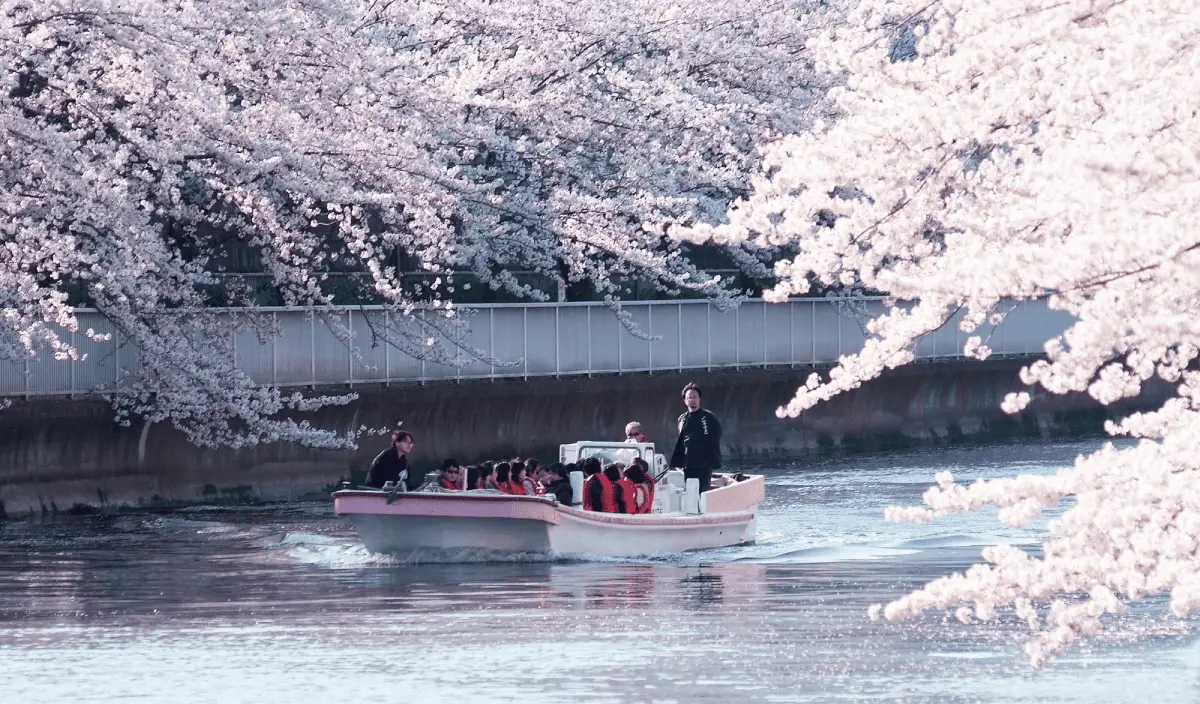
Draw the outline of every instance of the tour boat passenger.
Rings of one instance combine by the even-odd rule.
[[[483,479],[481,488],[495,490],[496,488],[495,480],[496,472],[496,468],[492,463],[488,462],[483,464],[481,467],[481,475]]]
[[[646,510],[647,514],[651,512],[655,497],[656,485],[656,478],[648,463],[643,458],[636,458],[634,462],[642,471],[645,476],[644,484],[648,492],[648,504]]]
[[[526,471],[523,464],[513,464],[510,470],[510,478],[507,488],[507,493],[514,495],[527,495],[525,488]]]
[[[625,442],[630,443],[644,443],[648,442],[647,436],[643,432],[641,424],[636,421],[632,421],[627,424],[625,430],[626,438]]]
[[[648,479],[641,466],[640,458],[632,463],[625,471],[623,481],[632,484],[633,501],[627,504],[627,508],[631,508],[631,513],[638,514],[650,514],[653,502],[653,484]]]
[[[463,483],[461,467],[456,459],[449,458],[442,463],[441,472],[441,476],[439,480],[439,486],[444,489],[449,490],[463,490]]]
[[[631,513],[632,511],[626,509],[632,504],[632,484],[623,480],[622,473],[623,465],[619,463],[612,463],[604,468],[604,474],[613,487],[613,495],[617,513]]]
[[[595,457],[589,457],[583,461],[582,466],[585,477],[583,490],[584,509],[593,511],[615,513],[617,509],[612,482],[603,473],[600,460]]]
[[[494,473],[489,482],[488,488],[497,490],[503,493],[509,493],[510,464],[506,462],[500,462],[495,466]]]
[[[543,468],[543,484],[546,495],[554,496],[560,504],[568,506],[572,505],[573,497],[573,490],[571,486],[567,469],[562,463],[555,462]]]
[[[525,465],[525,477],[523,481],[523,486],[526,495],[539,495],[544,493],[537,480],[540,473],[541,465],[540,461],[536,459],[531,458],[526,460]]]
[[[476,490],[484,488],[484,479],[481,467],[473,465],[466,468],[466,485],[469,490]]]

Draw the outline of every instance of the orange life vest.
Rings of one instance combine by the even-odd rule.
[[[634,504],[631,512],[638,514],[650,514],[653,503],[653,488],[646,483],[634,484]]]
[[[632,481],[624,478],[615,482],[617,490],[621,495],[625,509],[625,513],[630,514],[638,513],[635,503],[635,487]]]
[[[526,493],[522,483],[509,480],[506,493],[514,495],[526,495]]]
[[[597,473],[588,478],[584,483],[584,506],[585,510],[599,511],[610,513],[616,513],[617,509],[613,483],[602,473]],[[588,482],[599,482],[601,489],[601,506],[597,507],[593,506],[590,495]]]
[[[458,490],[461,488],[459,486],[447,479],[443,478],[440,481],[441,487],[448,490]]]

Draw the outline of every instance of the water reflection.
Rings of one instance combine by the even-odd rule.
[[[1152,691],[1157,702],[1190,702],[1200,699],[1200,644],[1190,621],[1130,618],[1130,637],[1105,638],[1038,673],[1029,672],[1019,650],[1024,630],[1012,619],[972,629],[938,615],[909,624],[871,623],[865,608],[978,559],[979,545],[1028,536],[1000,532],[985,520],[930,527],[891,527],[878,520],[881,506],[919,495],[925,485],[915,476],[936,471],[931,458],[876,458],[865,468],[861,456],[853,468],[822,467],[813,472],[775,471],[759,526],[764,537],[757,546],[638,561],[557,562],[530,556],[525,561],[499,564],[415,564],[370,556],[324,503],[250,510],[196,510],[164,515],[84,517],[45,524],[0,523],[0,701],[283,701],[300,704],[346,701],[560,702],[571,697],[591,701],[920,701],[1117,702]],[[1004,471],[1008,461],[1047,472],[1069,461],[1078,450],[1065,445],[1055,455],[1040,447],[1031,460],[959,454],[962,474]],[[1163,605],[1140,607],[1142,617]]]

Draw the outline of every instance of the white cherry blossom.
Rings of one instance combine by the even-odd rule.
[[[1138,599],[1169,594],[1171,610],[1181,616],[1200,607],[1200,374],[1194,371],[1200,325],[1200,2],[1180,0],[862,0],[844,23],[833,25],[809,45],[820,65],[845,81],[833,94],[839,116],[771,146],[752,194],[731,208],[727,223],[678,231],[685,239],[795,246],[799,254],[775,265],[782,282],[771,295],[777,298],[808,291],[814,282],[863,285],[902,303],[871,324],[872,337],[861,353],[846,357],[827,377],[807,383],[779,413],[789,417],[911,360],[916,341],[960,313],[967,357],[985,358],[989,331],[1019,300],[1042,296],[1077,320],[1063,335],[1045,342],[1046,357],[1020,372],[1029,389],[1005,398],[1004,409],[1016,414],[1039,395],[1083,392],[1106,405],[1136,396],[1153,377],[1175,385],[1178,394],[1160,409],[1109,424],[1110,432],[1142,439],[1121,450],[1108,445],[1054,476],[1005,479],[960,485],[942,477],[925,495],[925,507],[891,510],[892,519],[924,521],[985,506],[998,506],[1004,523],[1023,525],[1051,506],[1070,501],[1036,558],[1015,547],[992,547],[983,554],[988,563],[940,580],[871,613],[897,619],[932,609],[951,610],[960,620],[990,619],[1002,608],[1012,608],[1033,630],[1027,653],[1037,666]]]
[[[288,420],[287,412],[349,401],[352,395],[290,395],[257,386],[235,368],[228,319],[203,310],[223,238],[234,238],[256,250],[288,305],[310,306],[350,348],[381,341],[415,357],[444,363],[483,355],[465,342],[463,322],[448,304],[449,271],[470,271],[488,284],[534,298],[539,294],[509,273],[512,269],[544,271],[564,281],[591,281],[620,316],[621,279],[636,275],[668,291],[697,290],[726,305],[740,293],[695,268],[665,230],[674,223],[717,222],[733,197],[747,191],[761,141],[806,129],[823,88],[804,46],[831,13],[824,4],[624,0],[594,4],[559,0],[321,0],[287,4],[271,0],[0,0],[0,79],[7,96],[0,108],[0,356],[15,360],[35,353],[75,360],[66,332],[79,328],[72,305],[92,304],[112,323],[122,345],[136,346],[142,366],[113,397],[121,417],[173,423],[199,444],[239,446],[280,439],[336,448],[355,439]],[[320,289],[326,269],[357,260],[375,292],[391,309],[392,327],[374,329],[375,340],[358,340],[330,313],[331,297]],[[389,258],[397,246],[441,280],[418,301],[392,274]],[[759,273],[770,250],[748,242],[729,248],[740,265]],[[235,323],[272,334],[245,296],[234,298],[247,306]]]

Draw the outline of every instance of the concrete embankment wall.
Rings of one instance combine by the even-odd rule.
[[[834,450],[868,450],[1023,437],[1051,437],[1100,432],[1102,418],[1160,401],[1168,391],[1158,387],[1122,409],[1103,409],[1085,396],[1043,398],[1017,417],[1003,414],[998,406],[1005,393],[1021,388],[1016,373],[1022,362],[1000,360],[984,363],[920,365],[897,370],[789,421],[777,419],[774,410],[789,399],[808,370],[758,370],[487,382],[361,389],[357,403],[313,414],[314,423],[326,428],[385,427],[401,422],[417,436],[411,465],[421,473],[449,455],[465,461],[519,455],[554,460],[559,443],[583,439],[621,439],[626,421],[639,420],[663,453],[673,447],[684,382],[694,381],[704,388],[704,403],[722,419],[726,454],[731,461],[781,459]],[[316,450],[275,444],[246,450],[204,449],[190,445],[178,432],[165,425],[115,426],[109,405],[94,399],[44,399],[19,402],[0,413],[0,509],[11,517],[92,507],[207,501],[292,498],[324,492],[343,478],[361,478],[374,455],[388,443],[378,436],[363,438],[357,451]]]

